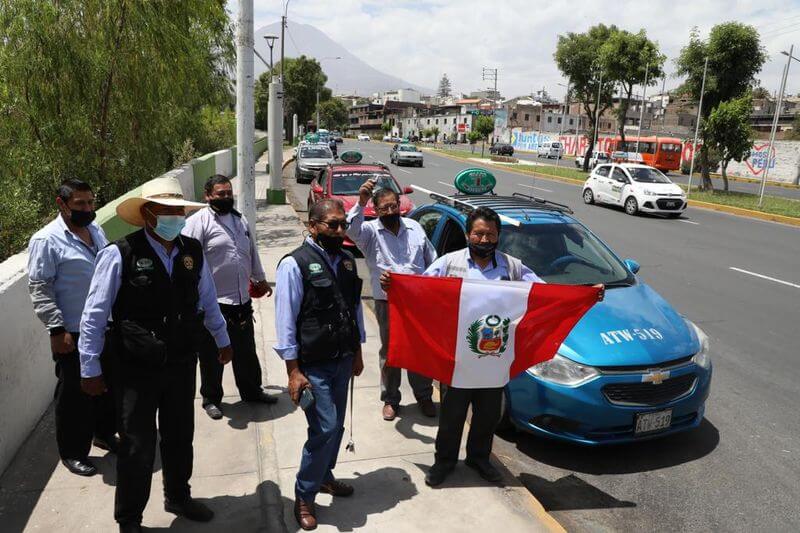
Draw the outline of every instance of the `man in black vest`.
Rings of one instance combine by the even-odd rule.
[[[314,502],[317,493],[322,492],[343,497],[353,495],[353,487],[336,480],[333,474],[343,434],[348,385],[352,376],[359,376],[363,369],[361,345],[365,338],[360,298],[361,286],[353,256],[341,248],[348,224],[343,206],[338,200],[324,199],[314,204],[309,212],[309,236],[303,244],[280,262],[276,276],[276,329],[278,340],[274,348],[286,363],[292,402],[298,404],[305,388],[309,390],[302,404],[308,423],[308,438],[304,445],[295,487],[295,517],[303,530],[315,529],[317,524]]]
[[[81,320],[79,347],[83,390],[90,395],[101,394],[106,388],[102,372],[97,361],[105,340],[105,332],[110,313],[114,322],[107,340],[116,344],[114,384],[121,441],[118,454],[115,517],[123,532],[141,532],[142,514],[149,497],[155,451],[157,414],[165,498],[165,510],[199,522],[213,519],[213,511],[191,497],[189,484],[193,462],[194,405],[197,344],[203,324],[213,336],[219,349],[219,361],[225,365],[233,355],[224,319],[217,304],[215,288],[199,241],[180,235],[187,210],[201,208],[205,205],[183,200],[180,184],[175,178],[160,178],[144,184],[141,197],[127,199],[117,207],[117,213],[125,222],[145,228],[131,234],[100,251]]]

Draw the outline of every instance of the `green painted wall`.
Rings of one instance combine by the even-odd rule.
[[[200,199],[204,198],[204,185],[207,180],[216,173],[216,167],[215,156],[211,154],[207,154],[192,161],[193,176],[195,189],[195,199]]]

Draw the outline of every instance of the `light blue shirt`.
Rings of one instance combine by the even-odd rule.
[[[303,296],[303,280],[301,271],[294,258],[290,256],[285,258],[279,263],[276,274],[275,297],[275,321],[277,340],[273,350],[284,360],[294,360],[298,358],[297,333],[297,318],[300,312]],[[335,274],[342,258],[341,254],[330,255],[310,238],[306,238],[306,242],[310,244],[319,251]],[[362,343],[366,342],[362,306],[360,299],[356,309],[356,316]]]
[[[94,222],[87,226],[94,245],[89,246],[79,237],[70,231],[64,219],[60,215],[31,237],[28,248],[29,255],[28,266],[29,287],[35,311],[47,328],[63,327],[70,332],[78,332],[82,311],[87,296],[97,254],[108,242],[102,229]]]
[[[104,248],[98,255],[94,273],[80,324],[80,336],[78,344],[81,366],[81,376],[85,378],[98,376],[102,373],[99,358],[104,346],[106,328],[111,311],[121,285],[122,275],[122,257],[118,247],[115,245]],[[220,311],[213,279],[208,267],[208,262],[204,259],[199,281],[199,295],[198,310],[205,310],[204,322],[205,326],[214,338],[218,347],[229,346],[230,342],[225,321]],[[172,276],[174,258],[178,255],[179,249],[175,245],[169,255],[163,246],[145,232],[147,240],[161,261],[170,277]]]
[[[502,254],[495,254],[494,260],[487,265],[485,269],[481,269],[472,259],[468,254],[467,260],[467,274],[466,279],[489,280],[510,280],[508,264],[505,258]],[[442,256],[433,263],[423,274],[427,276],[444,277],[446,272],[446,256]],[[540,283],[546,283],[542,279],[537,276],[532,270],[523,264],[521,267],[521,273],[522,281],[526,281]],[[451,253],[463,253],[462,249]]]
[[[386,295],[380,285],[380,274],[385,271],[408,274],[421,274],[436,260],[437,254],[420,224],[414,220],[402,217],[400,228],[397,235],[385,228],[380,219],[365,221],[363,207],[357,202],[348,213],[348,220],[351,225],[346,235],[356,244],[363,254],[370,271],[371,283],[373,298],[377,300],[386,300]]]

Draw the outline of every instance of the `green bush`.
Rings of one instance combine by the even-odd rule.
[[[37,204],[30,199],[28,191],[12,183],[5,184],[11,188],[6,190],[6,197],[3,203],[3,208],[0,212],[0,262],[25,248],[32,232],[39,228],[45,220],[37,215]]]
[[[718,171],[721,159],[719,155],[713,150],[709,152],[709,172],[714,173]],[[681,174],[688,175],[690,171],[690,161],[688,160],[682,159],[680,168]],[[699,156],[699,150],[695,162],[694,171],[698,173],[702,172],[701,163]]]

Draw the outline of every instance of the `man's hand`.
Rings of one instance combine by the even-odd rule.
[[[231,345],[226,346],[218,349],[219,354],[218,361],[223,365],[229,363],[232,359],[234,355],[233,350]]]
[[[299,403],[300,395],[303,389],[312,387],[308,380],[298,367],[294,367],[289,373],[288,387],[292,402],[296,405]]]
[[[366,205],[372,196],[375,185],[376,182],[370,179],[364,182],[359,189],[359,205],[363,207]]]
[[[266,280],[262,280],[255,283],[255,288],[261,293],[270,298],[273,292],[269,284]]]
[[[361,347],[359,346],[353,360],[353,365],[352,376],[360,376],[363,371],[364,366]]]
[[[99,376],[88,378],[81,378],[81,388],[83,392],[91,396],[99,396],[108,391],[102,375],[97,375]]]
[[[391,274],[388,270],[381,273],[379,280],[381,287],[384,291],[388,291],[391,283]]]
[[[72,335],[68,332],[64,332],[50,337],[51,349],[54,354],[63,355],[69,354],[75,351],[75,344]]]
[[[597,301],[600,302],[604,300],[605,291],[605,287],[604,284],[596,284],[591,287],[595,288],[600,289],[599,294],[598,292],[598,297]]]

